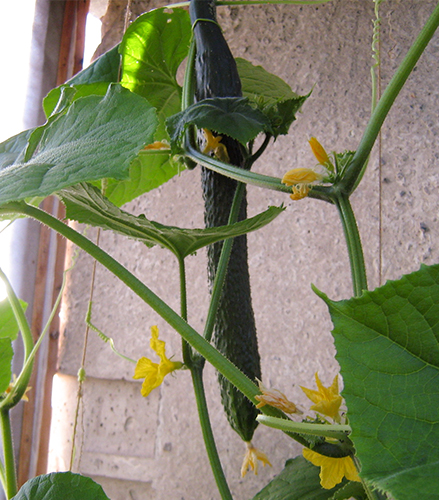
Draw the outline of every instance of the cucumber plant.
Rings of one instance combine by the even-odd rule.
[[[190,15],[182,9],[160,9],[144,14],[128,28],[122,43],[68,83],[51,92],[44,102],[48,120],[44,126],[18,134],[0,145],[0,218],[9,219],[25,216],[36,219],[70,240],[107,268],[159,314],[183,339],[183,362],[191,371],[203,434],[221,499],[233,499],[215,445],[204,395],[202,374],[205,361],[212,364],[222,376],[223,399],[231,424],[245,441],[251,440],[255,427],[256,404],[261,408],[257,420],[277,429],[307,448],[305,456],[289,461],[281,475],[256,495],[255,499],[380,499],[411,500],[415,493],[425,498],[435,498],[438,486],[437,464],[439,460],[437,412],[437,390],[434,383],[438,376],[439,266],[423,266],[421,270],[369,293],[361,242],[349,198],[359,184],[376,137],[394,101],[439,24],[439,4],[434,11],[377,104],[356,151],[330,154],[319,149],[317,159],[328,175],[314,174],[312,182],[299,181],[298,172],[289,172],[285,177],[295,190],[280,179],[250,172],[251,165],[261,156],[271,139],[286,133],[307,96],[296,96],[285,82],[246,61],[233,59],[218,25],[212,0],[191,0]],[[319,391],[307,390],[313,402],[339,406],[329,408],[334,425],[319,417],[296,423],[283,412],[297,409],[280,394],[253,383],[260,370],[246,259],[245,234],[264,226],[282,213],[283,207],[273,207],[250,219],[246,219],[244,183],[328,202],[338,208],[347,240],[355,297],[348,301],[335,302],[316,290],[330,310],[350,420],[339,413],[341,398],[336,381],[327,389],[317,378]],[[8,498],[59,499],[72,492],[71,499],[106,499],[105,493],[86,478],[68,473],[35,477],[17,493],[9,412],[25,394],[36,350],[22,306],[0,270],[0,276],[7,284],[9,303],[0,307],[0,413],[4,454],[0,467],[0,479]],[[66,206],[68,218],[113,231],[142,242],[148,247],[158,245],[171,251],[179,261],[181,277],[181,312],[176,312],[126,268],[76,230],[34,206],[35,200],[55,193]],[[187,229],[164,225],[124,211],[118,207],[172,177],[184,166],[202,165],[207,229]],[[209,245],[211,299],[205,329],[202,335],[187,323],[184,259],[198,249]],[[12,342],[19,326],[26,347],[23,367],[16,381],[11,378]],[[160,365],[141,358],[150,371],[170,370],[181,364],[169,361],[157,333],[152,345],[161,359]],[[329,464],[348,464],[352,468],[332,486],[324,469]],[[187,55],[188,59],[183,90],[177,84],[176,71]],[[254,152],[255,139],[260,133],[263,138]]]

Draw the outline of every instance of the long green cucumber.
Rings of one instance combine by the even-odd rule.
[[[226,276],[215,322],[213,341],[219,350],[251,379],[261,378],[260,359],[258,348],[254,315],[251,303],[246,236],[241,236],[234,239]],[[216,19],[215,0],[191,0],[190,11],[196,45],[196,60],[195,64],[196,84],[195,97],[197,101],[211,97],[238,97],[242,95],[241,84],[234,59]],[[235,181],[202,167],[202,183],[205,206],[205,223],[208,228],[227,224],[232,202],[237,185]],[[219,375],[222,402],[231,425],[244,441],[250,441],[257,426],[256,418],[258,411],[250,401],[223,377]],[[244,160],[240,145],[230,137],[224,136],[220,142],[226,146],[231,164],[244,168]],[[214,281],[222,245],[218,243],[208,248],[208,274],[210,285]],[[239,220],[245,219],[247,214],[247,204],[245,190],[239,212]]]

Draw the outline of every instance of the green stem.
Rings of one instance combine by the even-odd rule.
[[[351,433],[351,427],[348,425],[343,425],[337,424],[333,425],[298,422],[264,415],[260,415],[256,418],[259,422],[269,427],[278,429],[283,431],[299,433],[345,440],[347,436],[347,433]]]
[[[367,280],[361,241],[355,217],[348,197],[342,194],[334,197],[334,204],[337,206],[342,224],[349,256],[352,277],[354,296],[358,297],[362,294],[363,290],[367,290]]]
[[[200,424],[209,460],[216,483],[221,496],[222,500],[232,500],[232,496],[227,483],[218,454],[213,434],[208,411],[204,388],[202,372],[202,367],[196,367],[191,370],[194,389],[196,398]]]
[[[227,164],[198,152],[192,145],[187,145],[186,155],[195,162],[202,165],[207,168],[240,182],[253,185],[264,188],[291,194],[291,188],[282,183],[280,178],[260,174]]]
[[[181,257],[178,258],[179,265],[180,287],[180,312],[181,318],[185,321],[187,321],[187,302],[186,281],[185,260]],[[183,361],[186,366],[192,369],[193,363],[193,356],[189,345],[187,341],[182,337],[182,351]]]
[[[206,340],[210,342],[212,335],[215,322],[215,319],[218,308],[222,290],[227,271],[227,268],[234,239],[230,238],[224,241],[219,259],[212,290],[211,298],[203,335]],[[235,223],[238,219],[239,211],[246,184],[238,183],[236,189],[228,221],[228,225]]]
[[[5,494],[7,499],[9,499],[16,495],[17,491],[17,485],[14,454],[12,435],[12,431],[10,422],[9,409],[0,409],[0,416],[2,440],[4,455],[5,488]]]
[[[24,356],[23,367],[15,383],[14,389],[0,404],[1,409],[11,408],[17,404],[21,399],[27,388],[32,371],[33,359],[32,353],[34,345],[31,329],[25,316],[25,312],[7,277],[0,268],[0,279],[4,282],[9,301],[20,330],[24,346]]]
[[[6,474],[4,465],[2,461],[0,459],[0,481],[2,485],[3,491],[6,491],[7,486],[6,485]]]
[[[361,174],[364,164],[367,160],[384,121],[400,91],[439,25],[439,4],[438,4],[397,70],[382,95],[368,123],[356,152],[351,163],[347,169],[344,177],[340,183],[340,187],[343,192],[349,194],[353,192],[358,184],[357,179]]]

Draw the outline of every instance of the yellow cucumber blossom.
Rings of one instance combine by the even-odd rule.
[[[258,380],[259,388],[262,394],[254,397],[260,402],[256,406],[256,408],[260,408],[266,405],[272,406],[277,408],[288,414],[296,413],[303,414],[296,406],[293,402],[289,401],[283,393],[276,389],[268,389],[264,386],[260,380]]]
[[[203,150],[203,154],[208,154],[213,152],[216,157],[221,161],[225,163],[229,163],[230,161],[226,146],[221,143],[222,136],[214,136],[211,131],[207,130],[208,129],[203,129],[204,137],[205,135],[206,144]]]
[[[175,370],[180,369],[184,364],[180,362],[174,362],[166,357],[165,348],[165,342],[158,339],[159,332],[157,326],[153,326],[151,329],[151,335],[150,346],[159,357],[161,362],[158,364],[145,357],[143,357],[138,360],[133,378],[136,379],[144,379],[141,390],[142,396],[147,397],[151,391],[160,385],[163,381],[165,376]]]
[[[311,462],[313,465],[321,467],[320,474],[319,473],[321,486],[326,489],[330,489],[342,481],[344,477],[352,481],[360,481],[357,470],[353,461],[352,457],[349,456],[340,458],[328,457],[315,452],[307,448],[303,448],[303,454],[304,458]]]
[[[318,391],[313,390],[302,387],[301,388],[307,396],[315,405],[311,406],[310,409],[327,416],[333,419],[335,422],[340,423],[340,417],[339,410],[343,399],[339,393],[338,380],[338,375],[335,377],[331,386],[327,388],[322,385],[317,373],[315,375]]]
[[[304,167],[292,169],[285,174],[281,182],[292,187],[291,199],[298,200],[308,196],[310,190],[312,185],[319,182],[327,182],[331,180],[334,170],[334,166],[324,148],[314,136],[309,141],[310,146],[320,166],[323,167],[322,173],[317,172],[313,169]]]
[[[254,447],[251,442],[246,442],[247,449],[246,452],[241,469],[241,477],[245,477],[246,473],[250,468],[257,476],[258,470],[258,460],[262,462],[263,466],[267,465],[272,466],[266,454]]]
[[[310,190],[310,187],[313,183],[318,182],[323,180],[323,176],[320,174],[309,168],[300,167],[302,168],[296,168],[289,171],[282,177],[282,182],[288,186],[292,186],[292,194],[290,195],[291,199],[296,200],[302,199],[307,196]]]
[[[321,165],[331,172],[333,172],[334,168],[332,163],[327,153],[323,147],[315,137],[312,137],[309,141],[310,146],[319,164]]]

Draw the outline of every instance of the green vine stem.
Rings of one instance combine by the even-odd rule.
[[[0,411],[0,417],[2,441],[4,456],[4,488],[7,500],[16,495],[17,491],[17,485],[14,454],[11,425],[10,420],[9,409],[2,408]]]
[[[222,500],[233,500],[233,499],[224,474],[217,450],[209,416],[207,404],[205,396],[202,371],[204,369],[200,366],[195,366],[191,371],[199,418],[206,449],[213,474],[219,491],[221,496]]]
[[[333,199],[338,210],[342,224],[344,233],[349,256],[352,277],[354,296],[361,296],[362,292],[367,289],[367,279],[362,246],[357,224],[349,199],[347,196],[341,194]]]
[[[21,399],[27,388],[32,371],[33,357],[31,355],[34,345],[32,334],[27,320],[25,316],[25,312],[7,277],[0,268],[0,278],[5,284],[7,295],[21,334],[24,346],[24,356],[23,367],[20,374],[15,383],[14,390],[6,398],[1,401],[0,406],[1,410],[14,407]]]
[[[291,194],[291,188],[282,183],[280,178],[260,174],[227,164],[203,154],[197,150],[192,145],[188,145],[186,154],[190,159],[203,166],[228,177],[238,181],[264,188],[283,192]]]
[[[223,242],[223,245],[220,256],[212,290],[211,298],[203,335],[206,340],[210,342],[212,335],[215,321],[215,317],[217,312],[224,280],[227,272],[227,267],[234,239],[230,238]],[[238,220],[239,210],[244,192],[245,184],[238,182],[228,221],[229,225],[234,223]]]
[[[32,349],[27,355],[25,350],[25,359],[22,370],[16,380],[14,390],[0,403],[0,409],[11,408],[20,401],[27,388],[32,371],[34,359],[39,348],[48,331],[53,320],[56,314],[61,301],[66,282],[66,274],[69,270],[68,268],[64,273],[61,287],[54,304],[47,322],[44,328],[40,334],[34,345],[32,341]],[[24,316],[24,312],[21,308],[28,329],[27,319]],[[23,323],[19,322],[20,326]]]
[[[336,425],[297,422],[264,415],[260,415],[256,418],[259,422],[269,427],[289,432],[293,432],[303,434],[307,434],[344,440],[347,438],[347,434],[351,432],[351,427],[347,425],[334,424]]]
[[[413,44],[383,93],[367,125],[359,145],[353,158],[352,162],[347,169],[346,173],[339,186],[344,193],[350,194],[355,190],[358,185],[364,165],[368,158],[382,125],[396,98],[429,42],[434,34],[439,25],[439,2],[436,7]]]

